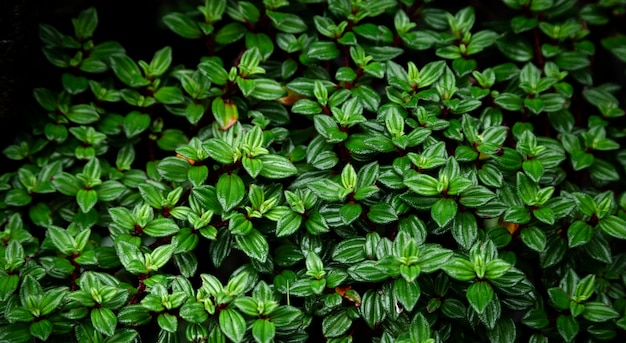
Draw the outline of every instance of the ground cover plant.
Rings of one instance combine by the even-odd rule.
[[[622,342],[626,340],[626,221],[624,89],[626,50],[625,1],[517,0],[462,2],[395,0],[284,0],[242,1],[208,0],[167,9],[161,24],[176,34],[180,53],[165,40],[148,61],[133,59],[119,42],[98,40],[98,19],[97,8],[86,9],[71,20],[75,32],[62,32],[43,22],[39,28],[43,54],[61,75],[57,89],[33,89],[42,113],[3,152],[15,168],[0,174],[0,342],[300,342],[309,341],[346,342]]]

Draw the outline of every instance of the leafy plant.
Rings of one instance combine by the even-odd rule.
[[[39,30],[44,56],[62,72],[60,89],[35,88],[34,97],[46,112],[2,152],[18,166],[0,176],[0,341],[157,342],[353,342],[524,342],[621,341],[626,335],[626,215],[623,84],[626,40],[622,25],[626,5],[623,1],[523,0],[486,1],[470,6],[449,2],[400,0],[258,1],[210,0],[163,15],[162,23],[192,47],[194,64],[179,63],[181,51],[159,46],[150,61],[133,60],[118,41],[97,41],[97,9],[86,9],[73,20],[73,35],[42,23]]]

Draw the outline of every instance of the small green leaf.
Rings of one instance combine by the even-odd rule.
[[[96,190],[90,189],[89,190],[85,189],[79,189],[76,195],[76,199],[79,206],[84,213],[88,212],[94,207],[98,200],[98,195]]]
[[[227,308],[219,311],[219,326],[222,332],[231,340],[235,342],[241,342],[245,334],[246,328],[246,323],[244,317],[236,310]]]
[[[439,194],[438,187],[439,181],[430,175],[417,173],[412,175],[404,178],[404,183],[408,188],[417,193],[424,196],[431,196]]]
[[[475,215],[468,211],[456,212],[456,214],[452,223],[451,231],[454,238],[457,243],[462,247],[469,249],[473,244],[476,240],[478,236],[478,226]]]
[[[378,203],[373,205],[372,205],[367,213],[367,217],[374,223],[384,224],[392,222],[398,220],[398,216],[396,212],[393,207],[389,204],[385,203]]]
[[[48,319],[44,319],[39,321],[31,323],[29,329],[31,335],[43,341],[46,341],[53,330],[53,325]]]
[[[160,103],[165,104],[179,104],[183,102],[184,98],[181,89],[177,87],[172,86],[168,87],[162,87],[157,90],[153,95],[156,100]]]
[[[292,211],[289,211],[279,219],[276,225],[276,236],[279,237],[288,236],[296,232],[300,227],[302,223],[303,219],[302,215]]]
[[[342,199],[347,195],[347,191],[338,183],[329,179],[320,179],[312,182],[307,185],[313,193],[319,197],[325,200],[330,201],[338,201]]]
[[[184,38],[191,39],[201,38],[202,34],[197,24],[188,16],[182,13],[173,12],[168,14],[163,17],[163,21],[168,28],[177,34]]]
[[[177,317],[168,313],[160,313],[157,318],[157,322],[160,328],[165,331],[175,333],[178,327],[178,322]]]
[[[591,301],[593,302],[587,302],[583,305],[585,306],[582,316],[586,319],[592,322],[600,323],[609,321],[612,319],[617,318],[621,315],[616,310],[609,306],[601,302]]]
[[[538,252],[542,252],[545,248],[547,240],[545,233],[539,228],[534,226],[529,227],[525,227],[521,229],[520,233],[520,237],[526,246]]]
[[[404,278],[397,278],[394,282],[393,289],[394,295],[398,300],[399,303],[403,305],[406,310],[412,311],[416,304],[419,299],[421,292],[419,285],[417,281],[409,282]]]
[[[620,217],[610,215],[599,221],[598,226],[607,234],[616,238],[622,239],[626,239],[626,221]]]
[[[294,175],[298,173],[297,169],[290,160],[283,156],[272,154],[265,154],[257,157],[263,163],[263,167],[260,172],[261,176],[271,179],[281,179],[289,177]]]
[[[346,311],[340,311],[333,314],[327,316],[323,319],[322,324],[322,331],[325,337],[338,337],[345,333],[351,327],[352,321],[347,315]]]
[[[383,321],[386,315],[383,307],[383,303],[380,295],[377,291],[371,290],[366,291],[361,300],[361,308],[360,306],[361,315],[370,328],[374,328],[378,324]]]
[[[443,198],[436,201],[433,206],[431,212],[431,216],[440,227],[444,227],[452,221],[455,217],[457,213],[458,206],[455,200],[450,198]]]
[[[190,167],[190,163],[184,159],[172,156],[169,156],[158,162],[157,166],[157,170],[160,175],[167,180],[175,182],[186,182],[188,179],[187,174]]]
[[[252,229],[247,235],[235,235],[236,242],[246,255],[253,258],[258,261],[263,262],[267,259],[269,251],[269,245],[265,237],[256,229]]]
[[[270,10],[266,10],[266,14],[272,22],[275,28],[281,31],[288,33],[299,33],[303,32],[308,29],[306,23],[302,20],[300,16],[294,14],[278,12]]]
[[[455,258],[450,259],[447,263],[443,264],[442,269],[449,275],[453,278],[460,281],[467,281],[472,280],[476,278],[476,274],[472,263],[466,259],[458,257],[453,257]]]
[[[470,304],[476,312],[480,313],[484,312],[488,304],[492,301],[494,296],[494,292],[492,286],[488,282],[484,281],[478,281],[469,286],[466,293],[466,296]]]
[[[238,205],[243,199],[246,193],[244,183],[238,175],[225,173],[221,175],[216,185],[217,198],[224,211],[229,211]]]
[[[276,333],[276,324],[268,319],[258,319],[253,322],[252,328],[252,334],[256,342],[261,343],[268,343],[274,341],[274,337]]]
[[[570,315],[559,315],[556,322],[557,329],[562,338],[567,342],[572,342],[577,335],[579,331],[579,325],[576,319]]]
[[[117,325],[117,318],[111,309],[104,307],[94,308],[91,311],[91,321],[95,329],[104,334],[108,336],[112,336],[114,332]]]
[[[593,227],[582,220],[578,220],[571,223],[567,231],[568,244],[571,248],[587,244],[592,239],[593,235]]]
[[[212,138],[203,143],[204,150],[208,153],[211,158],[221,163],[226,164],[232,164],[234,161],[234,156],[235,152],[231,145],[220,139]]]

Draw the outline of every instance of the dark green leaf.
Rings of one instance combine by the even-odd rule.
[[[219,314],[219,326],[222,332],[230,339],[235,342],[242,342],[246,329],[246,325],[244,317],[236,310],[227,308],[220,311]]]
[[[476,312],[483,313],[488,304],[492,301],[494,296],[494,292],[492,286],[488,282],[482,281],[478,281],[469,286],[467,290],[466,296],[468,300]]]
[[[174,12],[170,13],[163,17],[163,21],[166,25],[166,26],[177,34],[183,37],[183,38],[192,39],[200,38],[202,34],[199,28],[192,18],[186,15],[181,13]]]

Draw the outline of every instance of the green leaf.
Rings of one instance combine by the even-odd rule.
[[[92,105],[83,104],[79,104],[70,107],[68,111],[64,113],[67,118],[72,122],[78,124],[82,124],[84,125],[93,123],[99,120],[100,116],[96,110]]]
[[[398,278],[394,281],[393,288],[393,295],[397,298],[399,303],[408,311],[412,311],[416,304],[419,299],[421,292],[418,281],[409,282],[404,278]]]
[[[276,225],[276,236],[279,237],[288,236],[296,232],[300,227],[302,223],[303,219],[302,215],[299,214],[292,211],[289,211],[279,219]]]
[[[125,269],[134,274],[140,274],[148,272],[145,265],[146,263],[144,255],[141,252],[138,247],[126,241],[122,240],[118,240],[115,245],[120,261],[125,268]]]
[[[450,276],[455,279],[461,281],[469,281],[475,279],[476,275],[473,264],[465,258],[455,257],[442,265],[442,269]]]
[[[265,262],[268,256],[269,252],[269,245],[265,237],[256,229],[252,229],[247,235],[235,235],[236,242],[246,255],[255,259],[261,262]]]
[[[300,99],[292,106],[291,110],[295,113],[309,115],[313,115],[321,113],[322,108],[318,102],[307,99]]]
[[[531,220],[531,216],[528,210],[525,206],[513,206],[505,211],[504,216],[504,221],[516,224],[526,224]]]
[[[281,179],[289,177],[294,175],[298,173],[297,169],[290,160],[283,156],[272,154],[267,154],[256,157],[261,160],[263,164],[263,167],[260,172],[261,176],[271,179]]]
[[[231,145],[220,139],[212,138],[203,143],[203,147],[212,159],[224,164],[232,164],[234,161],[234,156],[235,152]]]
[[[355,203],[348,203],[341,206],[339,210],[339,214],[342,220],[345,225],[349,225],[353,223],[357,219],[358,219],[362,212],[362,205]]]
[[[282,86],[276,81],[269,79],[260,78],[255,80],[255,86],[250,95],[252,97],[261,100],[268,100],[266,101],[276,100],[284,96],[286,93]]]
[[[167,46],[155,52],[155,53],[151,61],[147,73],[146,71],[147,76],[158,77],[165,73],[170,66],[172,61],[172,51],[171,47]]]
[[[500,93],[494,101],[495,103],[504,109],[510,111],[518,111],[523,108],[523,104],[522,99],[520,96],[513,93]]]
[[[587,243],[592,240],[593,234],[593,227],[582,220],[576,220],[570,225],[567,231],[568,244],[571,248],[583,245]]]
[[[549,324],[549,322],[546,311],[543,309],[531,309],[526,313],[522,319],[522,323],[527,326],[534,329],[541,329],[546,328]]]
[[[570,71],[581,69],[586,67],[590,64],[590,60],[583,53],[576,51],[566,51],[558,54],[554,60],[558,67],[563,70]]]
[[[315,180],[307,185],[312,192],[319,197],[327,201],[338,201],[343,199],[347,195],[347,191],[338,183],[329,179],[318,179],[320,180]]]
[[[236,310],[227,308],[219,311],[219,326],[222,332],[231,340],[235,342],[241,342],[245,334],[246,328],[246,323],[244,317]]]
[[[140,113],[139,111],[132,111],[128,113],[124,119],[123,127],[125,133],[128,138],[134,137],[146,130],[150,126],[151,119],[149,115]]]
[[[112,336],[114,332],[117,325],[117,318],[111,309],[104,307],[94,308],[91,311],[91,321],[95,329],[104,334],[108,336]]]
[[[96,191],[92,189],[86,190],[88,189],[79,189],[76,195],[76,199],[79,206],[84,213],[88,212],[94,207],[98,200],[98,195]]]
[[[175,182],[186,182],[188,179],[187,174],[190,167],[189,162],[181,158],[175,157],[173,156],[169,156],[158,162],[157,167],[158,172],[164,179]]]
[[[383,280],[388,277],[388,273],[383,268],[378,266],[374,261],[367,260],[359,263],[355,264],[348,268],[348,273],[355,281],[366,282],[378,282]]]
[[[188,170],[188,179],[194,187],[198,187],[202,186],[207,179],[208,177],[209,172],[208,167],[204,165],[199,165],[201,166],[191,166]]]
[[[493,288],[488,282],[484,281],[478,281],[469,286],[466,293],[466,296],[470,304],[474,309],[478,313],[483,313],[489,303],[493,300],[494,294]]]
[[[166,244],[158,247],[150,254],[150,259],[146,263],[146,268],[150,271],[155,271],[159,269],[165,265],[171,258],[173,254],[176,249],[176,244]]]
[[[496,40],[496,44],[500,51],[508,58],[514,61],[521,62],[525,62],[530,61],[533,57],[533,49],[531,44],[525,39],[520,35],[509,34],[505,34]]]
[[[443,198],[436,201],[433,206],[431,212],[431,216],[440,227],[444,227],[452,221],[455,217],[457,213],[458,206],[455,200],[450,198]]]
[[[177,34],[184,38],[193,39],[200,38],[202,34],[197,24],[193,20],[193,19],[184,14],[176,12],[167,14],[163,17],[163,21],[168,28]]]
[[[73,237],[65,230],[55,226],[50,226],[47,231],[48,236],[51,240],[55,247],[62,253],[66,255],[72,255],[73,250],[76,243]]]
[[[179,314],[183,320],[188,321],[186,322],[194,323],[198,324],[203,322],[208,319],[208,315],[204,307],[203,303],[198,302],[194,301],[189,301],[184,304],[180,307]]]
[[[126,55],[114,55],[110,57],[111,61],[111,66],[117,77],[125,84],[130,87],[138,87],[147,85],[151,82],[144,78],[138,66],[131,58]]]
[[[225,173],[221,175],[216,185],[216,190],[217,198],[224,211],[229,211],[238,205],[243,199],[246,193],[244,183],[238,175]]]
[[[97,197],[99,201],[112,201],[116,199],[119,199],[122,195],[127,189],[123,184],[117,181],[112,180],[108,180],[98,185],[96,189],[97,193]]]
[[[338,337],[344,334],[351,327],[352,321],[348,316],[345,310],[343,310],[327,316],[323,319],[322,324],[322,331],[325,337]]]
[[[486,270],[485,274],[485,278],[492,280],[498,279],[508,272],[512,268],[511,264],[501,259],[493,259],[486,264],[485,269]]]
[[[586,319],[592,322],[601,323],[610,321],[612,319],[617,318],[621,315],[616,310],[609,306],[601,302],[592,301],[584,303],[584,310],[582,316]]]
[[[356,263],[364,260],[366,256],[364,248],[365,239],[361,237],[354,237],[343,240],[338,244],[335,247],[333,251],[333,260],[343,263],[350,264]]]
[[[516,327],[514,321],[510,318],[500,318],[496,323],[495,327],[487,332],[489,338],[491,342],[514,343],[516,340]]]
[[[168,313],[160,313],[157,318],[157,322],[160,328],[165,331],[173,333],[177,331],[178,326],[178,322],[177,317]]]
[[[332,60],[336,58],[341,54],[339,50],[334,42],[322,41],[312,42],[307,51],[307,57],[312,59],[323,60]]]
[[[552,209],[547,207],[542,207],[533,210],[533,216],[538,220],[542,222],[550,225],[554,224],[556,217],[555,219],[554,213]]]
[[[46,341],[53,330],[53,325],[48,319],[44,319],[39,321],[32,323],[29,328],[31,335],[43,341]]]
[[[396,212],[393,207],[389,204],[385,203],[378,203],[373,205],[372,205],[367,213],[367,216],[373,223],[384,224],[392,222],[398,220],[398,216]]]
[[[184,98],[182,92],[180,88],[173,86],[168,87],[162,87],[157,90],[153,95],[156,100],[160,103],[167,104],[179,104],[184,102]]]
[[[78,77],[68,73],[64,73],[62,76],[62,82],[63,86],[67,92],[73,95],[81,93],[86,90],[89,86],[88,81],[85,77]]]
[[[4,201],[7,205],[16,206],[25,206],[31,203],[32,198],[25,189],[13,189],[9,191],[5,195]]]
[[[544,167],[541,161],[537,159],[533,159],[531,160],[527,160],[522,163],[522,167],[523,169],[530,178],[531,180],[535,182],[539,182],[544,173]]]
[[[261,343],[268,343],[274,341],[274,337],[276,333],[276,324],[268,319],[258,319],[253,322],[252,328],[252,334],[256,342]]]
[[[228,73],[217,59],[208,59],[198,64],[198,70],[213,83],[217,85],[225,85],[228,80]]]
[[[534,226],[526,227],[521,229],[520,233],[520,237],[526,246],[538,252],[542,252],[545,248],[547,240],[545,233],[539,228]]]
[[[270,10],[266,10],[265,12],[272,22],[275,28],[286,33],[300,33],[306,31],[307,27],[306,23],[302,20],[300,16],[294,14],[278,12]]]
[[[582,150],[576,150],[571,153],[571,160],[574,170],[578,171],[589,167],[593,165],[595,161],[594,155],[586,152]]]
[[[556,322],[557,329],[562,338],[567,342],[572,342],[578,333],[579,331],[579,325],[575,318],[570,315],[559,315]]]
[[[236,22],[232,22],[223,26],[215,35],[215,40],[217,43],[226,45],[237,41],[244,37],[247,30],[245,26],[240,23]],[[254,7],[251,3],[250,5]]]
[[[416,173],[404,178],[404,183],[408,188],[417,193],[424,196],[431,196],[439,194],[438,187],[439,181],[430,175]]]
[[[626,239],[626,221],[620,217],[610,215],[599,221],[598,225],[604,232],[613,237],[621,239]]]
[[[462,247],[466,249],[470,248],[476,240],[478,236],[478,227],[477,222],[475,216],[471,212],[467,211],[463,211],[461,212],[457,212],[452,222],[451,229],[452,234],[456,242]]]
[[[380,295],[377,291],[371,289],[366,291],[361,300],[361,308],[360,306],[361,315],[370,328],[372,329],[378,324],[383,321],[385,317],[385,313],[382,299]]]

